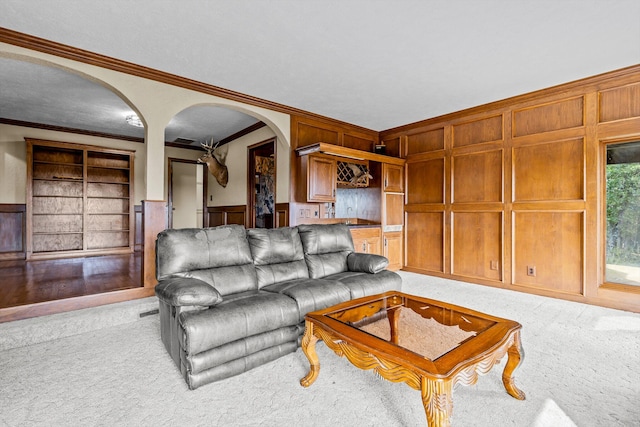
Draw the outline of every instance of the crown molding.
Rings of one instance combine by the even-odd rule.
[[[115,58],[30,35],[5,28],[0,27],[0,42],[52,55],[127,74],[211,95],[286,114],[319,119],[347,126],[369,132],[378,132],[366,128],[296,108],[263,99],[220,87],[201,82]]]

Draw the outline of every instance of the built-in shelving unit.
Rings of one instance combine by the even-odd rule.
[[[81,256],[89,254],[98,254],[132,252],[133,244],[133,152],[60,142],[27,139],[28,174],[27,193],[27,259]]]

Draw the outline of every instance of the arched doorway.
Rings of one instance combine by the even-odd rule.
[[[140,255],[130,241],[136,233],[134,208],[136,187],[133,162],[125,167],[103,168],[101,162],[114,160],[112,153],[118,150],[134,151],[144,146],[144,122],[138,119],[135,126],[127,122],[127,118],[138,113],[118,91],[90,76],[40,61],[0,55],[0,71],[4,93],[0,101],[0,192],[0,213],[4,223],[0,231],[0,274],[6,278],[0,300],[0,310],[31,304],[42,304],[74,298],[142,287]],[[45,178],[29,172],[36,162],[27,156],[25,138],[74,147],[95,147],[90,150],[61,147],[62,153],[80,153],[77,159],[66,165],[62,158],[55,159],[57,149],[47,148],[42,152],[49,152],[61,171],[88,169],[101,177],[102,183],[93,182],[84,185],[72,182],[76,178],[60,173]],[[44,250],[46,254],[27,261],[27,235],[33,241],[33,235],[55,242]],[[105,243],[95,243],[97,234],[104,240],[117,241],[117,254],[107,254],[109,250],[91,250]],[[85,236],[84,246],[75,246],[71,249],[54,241],[66,237],[74,239],[78,236]],[[27,203],[35,195],[42,204],[54,204],[45,216]],[[127,183],[110,184],[107,176],[127,175]],[[76,211],[68,212],[69,203],[59,202],[83,200]],[[40,158],[37,167],[43,169],[54,167],[46,158]],[[40,226],[36,228],[27,220],[37,215]],[[101,153],[97,156],[90,154],[83,160],[82,152]],[[99,212],[90,211],[100,204],[104,209]],[[70,196],[64,189],[77,188]],[[109,214],[89,216],[89,212]],[[91,233],[94,243],[86,243]],[[40,184],[34,192],[33,182]]]

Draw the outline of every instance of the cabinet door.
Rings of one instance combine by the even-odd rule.
[[[384,193],[383,197],[383,226],[402,226],[404,222],[404,195],[395,193]]]
[[[352,228],[351,231],[355,252],[374,254],[380,255],[382,254],[381,247],[381,233],[380,228],[376,227],[377,228]]]
[[[388,192],[404,192],[404,181],[403,166],[395,165],[384,163],[383,166],[383,191]]]
[[[366,240],[366,245],[367,253],[371,254],[382,255],[381,246],[381,240],[380,236],[374,236],[376,237],[371,237]]]
[[[317,156],[309,156],[308,163],[308,172],[307,202],[335,202],[336,190],[336,186],[337,164],[335,160],[329,158]]]
[[[384,247],[384,251],[383,255],[389,259],[389,264],[388,269],[394,271],[401,269],[403,266],[403,241],[402,232],[388,232],[383,234]]]

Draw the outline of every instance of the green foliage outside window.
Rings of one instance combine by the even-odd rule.
[[[607,252],[606,256],[608,264],[622,264],[632,266],[640,266],[640,163],[624,163],[607,165],[606,172],[607,198],[606,202],[607,210]]]

